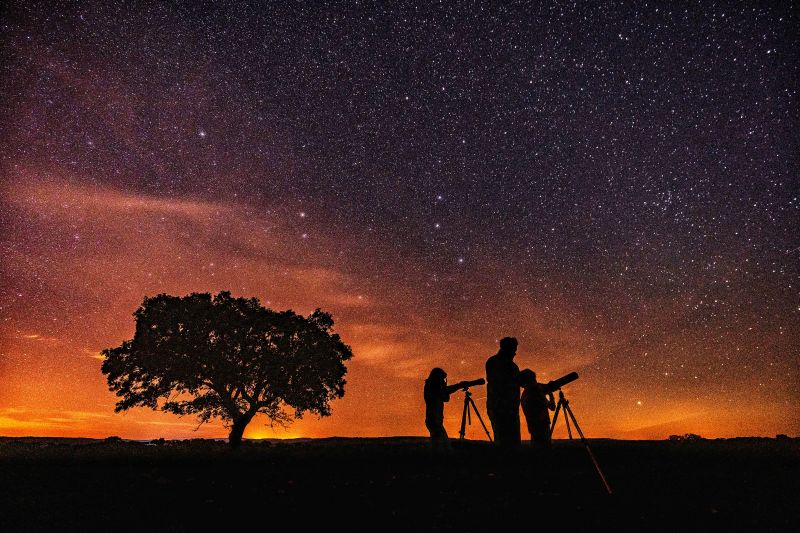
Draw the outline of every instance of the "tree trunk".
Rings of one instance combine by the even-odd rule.
[[[245,414],[234,419],[229,436],[229,443],[232,448],[236,449],[242,444],[242,437],[245,429],[253,417]]]

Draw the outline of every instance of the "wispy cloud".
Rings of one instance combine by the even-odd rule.
[[[82,425],[89,421],[106,420],[111,418],[111,414],[86,411],[43,409],[35,409],[15,407],[0,408],[0,430],[43,430],[65,428],[78,425]]]
[[[107,359],[106,358],[100,351],[96,350],[88,349],[84,349],[83,352],[85,354],[89,357],[93,359],[96,359],[101,361],[105,361]]]
[[[57,343],[61,342],[59,338],[46,336],[36,333],[21,333],[16,335],[17,338],[26,341],[46,343]]]
[[[173,422],[155,421],[143,421],[137,420],[133,422],[138,425],[149,426],[161,426],[165,427],[188,428],[194,428],[198,427],[198,423]]]
[[[209,217],[229,214],[232,210],[232,206],[219,202],[214,203],[196,200],[158,198],[142,194],[129,193],[108,187],[92,186],[83,183],[65,179],[59,179],[47,174],[34,171],[22,171],[13,182],[9,182],[3,189],[5,200],[20,207],[48,213],[49,215],[69,218],[74,217],[76,210],[87,212],[102,210],[105,216],[110,212],[126,214],[175,214],[205,220]]]

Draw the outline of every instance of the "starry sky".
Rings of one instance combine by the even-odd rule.
[[[534,369],[544,382],[576,370],[582,377],[566,389],[576,416],[589,437],[658,438],[690,432],[706,436],[800,434],[800,299],[798,295],[798,19],[790,3],[605,3],[340,3],[112,3],[12,2],[3,6],[0,57],[0,247],[0,434],[148,438],[223,437],[227,433],[220,423],[197,427],[195,420],[140,409],[117,415],[100,368],[100,351],[133,336],[133,313],[146,294],[232,291],[235,296],[257,296],[268,307],[308,313],[318,306],[332,313],[339,333],[353,349],[345,394],[328,418],[307,417],[285,430],[254,420],[245,437],[425,435],[422,384],[432,366],[442,366],[453,381],[484,376],[483,364],[506,334],[519,338],[518,365]],[[456,435],[462,397],[458,393],[446,408],[446,428]],[[474,399],[485,409],[485,389],[477,388]],[[481,438],[480,426],[471,426],[467,437]]]

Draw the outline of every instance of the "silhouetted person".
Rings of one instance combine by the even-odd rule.
[[[555,401],[552,392],[546,390],[542,384],[538,383],[535,372],[527,369],[520,372],[520,382],[523,387],[521,402],[522,409],[525,416],[532,444],[538,449],[549,450],[551,446],[550,421],[549,411],[555,410]]]
[[[493,430],[495,442],[498,446],[513,448],[519,447],[521,439],[520,432],[519,406],[520,400],[519,368],[513,361],[517,348],[517,340],[511,336],[501,339],[498,353],[490,357],[486,362],[487,390],[487,409]]]
[[[430,433],[431,441],[434,446],[449,444],[449,437],[443,425],[444,415],[444,403],[449,401],[451,394],[464,386],[466,382],[460,382],[453,385],[447,385],[447,373],[442,369],[437,367],[432,369],[424,384],[424,398],[426,406],[426,413],[425,424]]]

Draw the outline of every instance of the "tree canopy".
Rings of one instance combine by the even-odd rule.
[[[146,298],[134,314],[136,325],[134,337],[117,347],[103,350],[102,372],[106,375],[109,388],[121,398],[114,407],[117,412],[140,406],[182,415],[197,415],[202,424],[218,417],[230,428],[230,442],[234,447],[240,444],[244,429],[257,413],[263,413],[273,422],[286,424],[308,412],[322,416],[330,415],[330,401],[344,395],[346,367],[344,363],[352,357],[351,349],[332,331],[333,321],[331,315],[318,309],[306,318],[289,310],[280,312],[263,307],[256,298],[233,298],[229,292],[221,292],[214,296],[207,293],[195,293],[182,297],[163,294]]]

